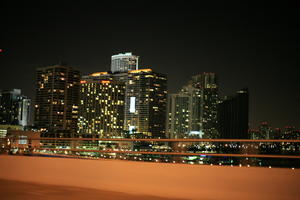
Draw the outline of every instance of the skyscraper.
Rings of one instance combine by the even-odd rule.
[[[17,125],[18,123],[18,109],[19,105],[18,102],[18,98],[21,94],[21,90],[19,89],[15,89],[11,90],[5,90],[1,92],[0,105],[0,123],[3,124],[12,124]]]
[[[248,132],[249,98],[248,89],[242,89],[238,91],[237,91],[236,95],[235,95],[231,97],[226,97],[224,101],[218,105],[218,129],[220,134],[220,138],[237,139],[248,139],[249,137]]]
[[[83,77],[81,81],[80,94],[79,114],[78,127],[78,135],[81,137],[97,137],[104,138],[121,137],[123,132],[124,120],[124,115],[125,83],[118,81],[112,79],[112,75],[105,72],[100,73],[94,73],[89,76]]]
[[[122,53],[115,55],[111,56],[111,70],[113,73],[118,72],[126,72],[132,70],[137,70],[138,68],[139,61],[139,57],[134,55],[133,56],[131,52],[126,52],[128,53],[120,54]]]
[[[27,126],[29,126],[31,121],[31,99],[30,99],[25,96],[20,96],[18,99],[18,124],[24,127]]]
[[[272,129],[268,123],[269,122],[263,121],[260,123],[259,130],[261,137],[261,139],[271,139],[272,135]]]
[[[199,137],[212,138],[218,138],[217,125],[217,115],[218,93],[218,88],[216,75],[213,73],[203,73],[192,77],[192,80],[180,90],[181,91],[177,94],[170,95],[168,103],[168,117],[167,121],[168,133],[170,137],[177,138],[183,137],[185,138],[190,137],[195,138]]]
[[[124,129],[131,134],[135,134],[139,137],[149,136],[155,138],[163,138],[166,136],[165,129],[166,106],[167,86],[167,78],[165,75],[155,72],[151,69],[141,69],[139,70],[133,70],[128,72],[127,75],[125,97],[125,112]]]
[[[190,105],[190,96],[180,93],[178,94],[169,94],[167,99],[168,99],[167,103],[168,109],[167,107],[168,112],[167,121],[167,133],[169,138],[186,138],[191,130],[190,127],[191,127],[190,112],[191,110]]]
[[[51,137],[73,137],[76,131],[77,127],[78,110],[79,92],[80,76],[80,72],[71,67],[62,65],[55,65],[46,67],[38,68],[36,72],[37,81],[36,86],[35,115],[34,124],[43,132],[42,136]]]
[[[27,97],[23,95],[21,95],[21,90],[19,89],[15,89],[11,90],[5,90],[1,92],[0,93],[0,124],[19,125],[23,126],[28,126],[30,122],[31,108],[31,100]]]
[[[200,89],[200,92],[198,96],[200,95],[201,100],[200,107],[200,130],[204,133],[203,137],[208,138],[218,138],[219,136],[217,129],[217,106],[219,102],[218,89],[218,82],[217,75],[214,73],[207,73],[205,72],[203,73],[192,77],[192,84],[195,88]]]

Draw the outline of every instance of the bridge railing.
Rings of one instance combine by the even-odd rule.
[[[77,157],[78,158],[92,158],[94,159],[105,158],[131,160],[153,162],[182,163],[195,164],[226,165],[252,166],[283,167],[293,167],[300,168],[300,140],[258,140],[236,139],[131,139],[109,138],[26,138],[6,138],[1,140],[1,144],[2,152],[13,154],[21,154],[45,156]]]

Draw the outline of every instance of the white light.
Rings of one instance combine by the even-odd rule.
[[[130,113],[135,113],[135,101],[136,97],[130,97],[130,110],[129,108]]]
[[[133,134],[133,130],[135,130],[135,126],[129,126],[129,133],[132,134]]]

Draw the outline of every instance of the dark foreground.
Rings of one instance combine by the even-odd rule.
[[[65,186],[59,186],[42,184],[38,184],[25,182],[15,181],[0,179],[0,188],[1,200],[55,200],[63,200],[67,199],[78,200],[86,199],[91,200],[149,200],[171,200],[169,198],[165,198],[153,196],[141,195],[135,195],[118,192],[100,190],[84,188]]]

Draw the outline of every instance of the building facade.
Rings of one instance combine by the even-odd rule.
[[[21,90],[19,89],[15,89],[11,90],[5,90],[1,92],[0,93],[0,124],[17,125],[24,126],[22,127],[28,126],[30,125],[31,107],[31,99],[23,95],[21,95]]]
[[[199,89],[198,94],[199,92],[199,95],[195,94],[201,98],[200,103],[200,129],[203,134],[203,137],[208,138],[218,138],[219,134],[217,130],[217,110],[219,101],[218,88],[218,79],[216,74],[214,73],[207,73],[205,72],[203,73],[192,77],[192,84],[195,88]]]
[[[79,98],[80,76],[80,72],[77,70],[69,66],[60,65],[56,65],[52,66],[44,67],[36,69],[36,88],[35,111],[34,125],[41,131],[43,137],[73,137],[76,132],[77,127],[78,109]]]
[[[168,137],[171,138],[185,138],[187,137],[189,132],[190,132],[190,102],[190,96],[183,94],[178,93],[180,94],[172,94],[168,95],[167,108],[168,112],[167,121],[167,129]]]
[[[122,53],[115,55],[111,56],[111,70],[113,73],[118,72],[126,72],[132,70],[136,70],[138,69],[139,61],[139,57],[134,55],[133,56],[131,52],[129,52],[122,54]]]
[[[32,125],[31,124],[31,99],[30,99],[25,96],[20,96],[18,102],[18,124],[24,127]]]
[[[218,109],[218,129],[220,134],[220,138],[231,139],[248,139],[249,137],[248,131],[249,111],[249,96],[248,89],[240,89],[234,96],[225,98],[222,103],[219,104]]]
[[[178,94],[174,94],[169,96],[168,107],[168,114],[167,123],[168,135],[172,138],[218,138],[217,123],[217,104],[219,103],[217,78],[214,73],[203,73],[192,77],[192,80],[186,85],[182,88]]]
[[[124,130],[130,134],[134,134],[138,137],[166,138],[165,127],[167,87],[167,79],[166,75],[155,72],[151,69],[141,69],[139,70],[133,70],[128,72],[126,76],[125,105],[125,109]]]
[[[102,73],[94,73],[89,76],[85,77],[81,80],[80,95],[79,113],[78,128],[77,134],[81,137],[90,137],[111,138],[115,138],[122,137],[123,132],[124,120],[124,110],[125,88],[125,83],[123,82],[112,80],[112,76],[104,72]]]

